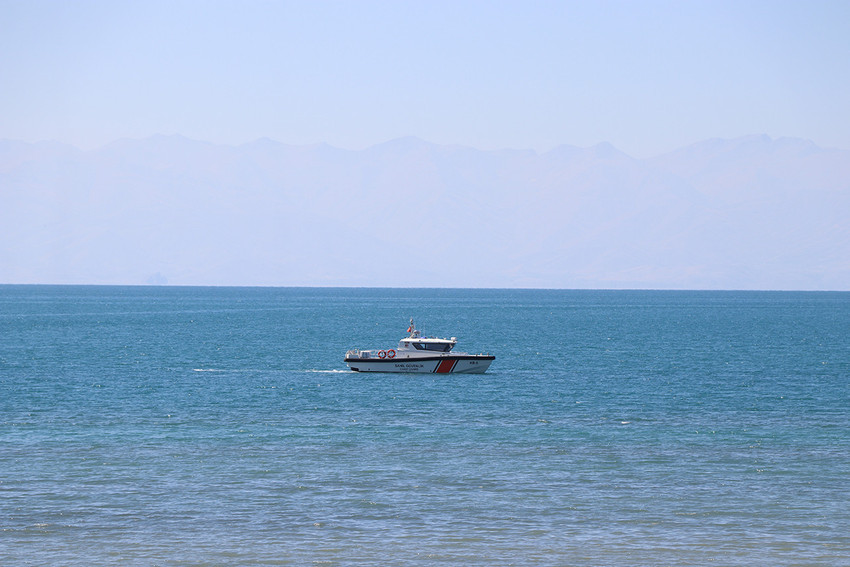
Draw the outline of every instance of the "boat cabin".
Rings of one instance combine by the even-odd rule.
[[[420,331],[416,329],[412,319],[408,328],[409,336],[400,340],[398,346],[398,350],[411,350],[437,352],[445,353],[450,352],[457,342],[455,336],[450,339],[444,339],[432,337],[422,337]]]

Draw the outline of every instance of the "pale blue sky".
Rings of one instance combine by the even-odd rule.
[[[118,138],[173,134],[234,145],[265,136],[292,144],[326,143],[356,150],[400,136],[414,135],[436,143],[468,145],[482,149],[532,148],[542,152],[560,144],[587,146],[606,140],[635,157],[653,156],[707,138],[761,134],[807,138],[823,146],[850,149],[850,1],[718,1],[408,2],[238,1],[86,1],[0,0],[0,137],[33,141],[52,139],[91,149]]]

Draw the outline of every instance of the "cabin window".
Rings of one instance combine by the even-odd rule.
[[[418,350],[423,350],[441,352],[446,352],[450,351],[452,346],[451,344],[431,343],[410,343]]]

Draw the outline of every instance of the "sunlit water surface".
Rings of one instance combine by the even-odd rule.
[[[850,564],[850,293],[814,293],[471,290],[167,288],[0,286],[0,565],[539,565]],[[408,375],[352,373],[341,361],[347,348],[392,348],[404,334],[411,316],[426,334],[459,337],[458,350],[495,353],[496,360],[485,375]]]

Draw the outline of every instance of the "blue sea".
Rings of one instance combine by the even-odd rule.
[[[0,565],[329,565],[419,566],[442,565],[850,565],[850,293],[267,288],[0,286]],[[416,375],[353,373],[342,362],[347,348],[391,348],[404,336],[411,316],[426,335],[457,336],[460,351],[494,353],[496,360],[484,375]]]

